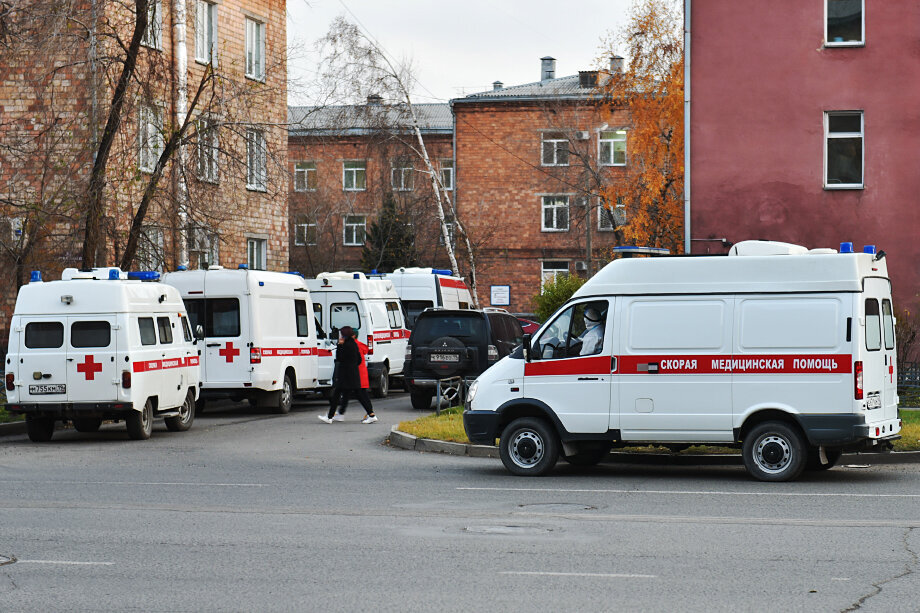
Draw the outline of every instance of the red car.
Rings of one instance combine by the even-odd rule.
[[[518,318],[518,322],[519,321],[525,334],[534,334],[539,328],[541,324],[528,319]]]

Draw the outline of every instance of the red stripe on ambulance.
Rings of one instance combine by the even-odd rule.
[[[618,357],[620,374],[815,374],[844,374],[852,372],[852,356],[848,354],[785,354],[779,355],[722,356],[718,355],[686,355],[682,356],[666,355],[622,356]]]
[[[262,348],[261,353],[262,357],[283,357],[306,356],[314,355],[315,349],[309,348]]]
[[[376,332],[373,335],[373,341],[380,341],[397,340],[410,337],[411,332],[406,329],[397,329],[388,331]]]
[[[611,360],[609,356],[589,356],[591,357],[573,358],[562,360],[538,360],[525,363],[525,376],[568,375],[592,374],[597,375],[603,375],[610,374]]]
[[[460,289],[468,289],[468,288],[464,281],[461,280],[442,277],[437,277],[440,286],[444,287]]]
[[[142,361],[132,362],[132,368],[133,372],[150,372],[160,370],[164,370],[189,366],[197,366],[199,363],[199,357],[194,356],[186,358],[177,358],[158,360]]]

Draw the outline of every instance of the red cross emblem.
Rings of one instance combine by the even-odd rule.
[[[78,364],[77,369],[78,372],[84,373],[86,380],[94,380],[95,373],[102,371],[102,364],[95,362],[92,355],[86,355],[84,363]]]
[[[228,342],[225,348],[219,350],[219,355],[226,358],[226,362],[229,363],[233,362],[234,358],[240,354],[240,350],[234,347],[232,342]]]

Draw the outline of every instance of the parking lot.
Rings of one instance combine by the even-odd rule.
[[[96,435],[59,430],[50,444],[32,444],[23,433],[0,438],[0,565],[0,599],[4,611],[380,610],[453,611],[737,610],[738,601],[750,609],[917,611],[920,481],[917,465],[848,464],[789,483],[773,484],[751,481],[740,465],[662,465],[607,463],[588,469],[560,464],[549,477],[531,479],[510,477],[497,460],[421,453],[392,448],[383,443],[392,424],[417,416],[404,392],[374,404],[381,422],[363,426],[361,408],[353,402],[346,423],[324,424],[316,418],[326,403],[300,398],[290,415],[273,415],[245,404],[212,406],[186,433],[169,433],[159,421],[149,441],[129,441],[122,424],[105,426]]]

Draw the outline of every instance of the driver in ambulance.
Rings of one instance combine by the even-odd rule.
[[[591,355],[598,354],[602,351],[604,334],[603,317],[599,310],[594,307],[589,307],[585,309],[583,317],[586,330],[582,338],[582,345],[580,355]]]

